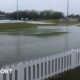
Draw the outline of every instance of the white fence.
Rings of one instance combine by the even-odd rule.
[[[70,69],[73,69],[79,66],[80,66],[80,49],[72,49],[72,50],[64,52],[65,53],[62,53],[50,56],[45,57],[38,59],[33,60],[24,62],[25,63],[20,63],[16,65],[7,66],[6,68],[10,69],[9,68],[13,69],[12,73],[10,74],[0,74],[0,80],[46,80],[44,79],[52,76],[56,76],[54,75],[61,73]]]

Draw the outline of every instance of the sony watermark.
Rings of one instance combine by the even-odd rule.
[[[12,69],[0,69],[0,74],[7,74],[12,73]]]

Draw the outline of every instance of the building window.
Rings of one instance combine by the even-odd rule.
[[[33,65],[33,79],[35,79],[35,65]]]

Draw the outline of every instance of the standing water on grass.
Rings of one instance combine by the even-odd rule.
[[[14,62],[29,60],[37,58],[46,56],[56,54],[64,51],[67,50],[74,48],[80,48],[80,27],[76,26],[68,26],[68,30],[66,27],[67,26],[39,26],[35,29],[28,29],[16,32],[10,31],[0,32],[0,66],[7,64],[16,63]]]

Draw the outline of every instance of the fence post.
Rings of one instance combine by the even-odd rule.
[[[71,52],[71,69],[74,69],[76,66],[76,54],[74,49],[72,49]]]

